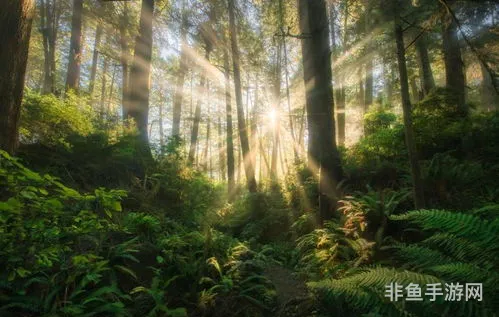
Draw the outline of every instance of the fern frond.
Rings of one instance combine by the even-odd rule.
[[[491,269],[499,264],[499,259],[493,254],[488,252],[484,252],[483,248],[476,243],[449,233],[437,233],[421,242],[422,244],[431,248],[441,250],[445,254],[461,262],[469,262],[484,268],[491,268]]]
[[[495,222],[490,222],[473,215],[442,210],[419,210],[409,212],[404,214],[391,216],[390,218],[397,221],[404,220],[418,225],[424,230],[437,230],[443,232],[450,233],[462,238],[477,242],[482,247],[486,250],[497,252],[499,248],[499,231]]]

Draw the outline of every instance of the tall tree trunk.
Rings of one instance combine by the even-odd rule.
[[[211,157],[209,157],[210,140],[211,134],[211,128],[210,111],[210,107],[209,88],[207,84],[207,90],[206,117],[206,132],[205,147],[203,157],[203,168],[205,172],[208,171],[209,163],[211,161]]]
[[[0,10],[0,42],[3,46],[0,50],[0,149],[4,150],[12,154],[16,151],[18,143],[18,135],[21,103],[23,94],[25,73],[26,69],[28,54],[29,42],[34,11],[34,0],[18,0],[14,1],[8,1],[2,5],[2,10]]]
[[[105,112],[106,88],[107,82],[108,61],[108,57],[104,57],[103,60],[103,65],[101,83],[101,90],[100,111],[100,120],[102,124],[104,122]]]
[[[373,102],[373,91],[374,93],[373,84],[373,70],[374,66],[373,65],[372,46],[368,41],[367,50],[368,48],[367,57],[366,55],[367,60],[365,64],[365,72],[366,72],[364,96],[364,111],[367,112],[372,104]],[[365,36],[368,36],[368,38],[371,38],[372,25],[371,24],[371,15],[370,17],[372,11],[370,2],[367,2],[366,10],[365,15]]]
[[[126,2],[124,4],[124,11],[119,23],[120,41],[120,47],[121,51],[120,56],[120,60],[122,71],[122,116],[123,120],[129,119],[129,111],[130,107],[129,102],[129,68],[130,56],[129,52],[128,41],[126,31],[128,27],[128,6]]]
[[[232,114],[230,84],[229,58],[227,49],[225,47],[223,56],[224,62],[224,68],[225,88],[226,110],[226,132],[227,154],[227,169],[228,189],[228,193],[229,201],[232,201],[233,192],[235,188],[234,179],[234,150],[233,137]]]
[[[345,91],[345,89],[343,86],[343,75],[335,74],[336,78],[335,83],[337,83],[334,90],[336,110],[337,122],[337,129],[338,133],[337,137],[338,145],[343,146],[345,143],[345,104],[343,99]],[[336,24],[335,26],[336,13],[333,1],[329,5],[329,12],[331,39],[331,48],[332,52],[333,62],[337,60],[338,56],[338,52],[336,36]],[[346,31],[343,42],[346,43]],[[346,3],[346,10],[348,10],[348,3]],[[343,49],[346,51],[346,48]]]
[[[318,219],[320,223],[332,217],[339,195],[337,191],[337,185],[343,176],[339,153],[336,146],[335,135],[334,106],[329,41],[328,22],[326,12],[326,5],[324,0],[299,0],[299,13],[300,29],[305,38],[302,41],[302,55],[306,100],[308,128],[308,154],[309,168],[314,172],[319,172],[319,212]]]
[[[445,69],[446,77],[446,87],[452,91],[456,99],[458,109],[465,114],[469,112],[465,101],[465,83],[466,85],[464,70],[464,65],[461,54],[457,31],[457,25],[450,14],[446,12],[442,20],[443,27],[442,38]],[[448,0],[447,3],[451,6],[455,1],[453,0]],[[444,7],[443,10],[447,10]]]
[[[286,37],[283,37],[283,41],[284,63],[285,75],[286,95],[288,112],[290,128],[290,131],[293,143],[293,151],[295,163],[299,161],[299,155],[297,149],[297,143],[296,139],[297,137],[295,132],[293,115],[291,109],[291,102],[290,93],[289,80],[288,59],[287,50]]]
[[[393,94],[393,66],[391,62],[391,59],[385,56],[384,55],[383,62],[383,69],[384,83],[384,87],[385,103],[391,106],[391,102]]]
[[[190,150],[189,151],[188,160],[189,164],[193,164],[195,158],[198,141],[199,127],[201,118],[201,114],[202,98],[198,98],[196,105],[191,136]],[[208,87],[206,75],[206,71],[204,69],[200,79],[200,89],[203,95],[208,91],[207,87]],[[210,50],[205,48],[205,58],[208,62],[210,59]]]
[[[412,119],[407,70],[406,66],[405,49],[403,37],[403,31],[399,19],[399,14],[397,11],[397,3],[394,6],[394,16],[395,20],[394,27],[394,33],[396,41],[397,51],[397,58],[400,80],[402,105],[403,111],[404,123],[405,139],[411,168],[411,172],[413,183],[413,190],[415,206],[416,209],[424,208],[425,205],[423,184],[421,179],[421,175],[414,137]]]
[[[416,49],[417,55],[417,59],[419,70],[420,84],[425,97],[431,90],[435,88],[435,83],[429,57],[427,45],[424,36],[415,42]]]
[[[139,134],[141,152],[147,156],[150,156],[150,152],[147,129],[148,125],[149,100],[150,90],[150,77],[152,50],[152,33],[154,4],[154,0],[142,0],[140,19],[139,32],[136,38],[133,63],[130,74],[130,104],[129,115],[135,122],[137,126]]]
[[[111,113],[112,107],[112,101],[114,90],[115,79],[116,73],[116,66],[113,66],[113,69],[111,79],[110,90],[108,95],[108,99],[106,112],[109,120],[109,117]]]
[[[482,83],[480,89],[481,98],[483,110],[484,109],[487,111],[499,110],[499,95],[494,88],[491,76],[481,61],[480,62],[481,71],[482,79]]]
[[[413,98],[413,102],[419,102],[421,99],[422,91],[421,94],[417,84],[415,75],[411,75],[413,76],[410,76],[410,81],[409,79],[411,92]]]
[[[250,130],[251,136],[250,134],[251,140],[251,148],[253,149],[251,152],[251,161],[256,170],[256,159],[258,144],[258,110],[259,94],[258,94],[260,86],[259,85],[259,77],[257,72],[255,77],[255,86],[254,99],[252,111],[250,117],[250,123],[251,128]]]
[[[182,14],[181,35],[180,66],[177,77],[174,100],[173,109],[172,136],[180,136],[180,130],[181,112],[183,97],[184,93],[183,92],[185,77],[187,70],[187,55],[186,51],[187,47],[187,31],[188,25],[187,12],[184,7]]]
[[[83,0],[73,0],[73,9],[71,27],[71,33],[70,46],[68,67],[67,71],[66,86],[66,91],[71,89],[77,91],[78,91],[79,87],[80,71],[81,66],[82,48],[82,22]]]
[[[222,121],[220,116],[218,116],[217,123],[217,137],[218,137],[217,141],[218,155],[219,153],[218,164],[218,168],[220,175],[219,179],[222,181],[226,181],[226,171],[225,158],[224,151],[222,150],[224,147],[223,137],[222,126]],[[220,110],[218,106],[218,114],[220,114]]]
[[[339,98],[337,104],[336,103],[337,108],[338,142],[339,146],[344,146],[346,138],[346,97],[345,80],[345,76],[342,72],[339,77],[340,89],[339,87],[338,94]],[[343,54],[347,54],[348,48],[348,15],[349,5],[348,1],[345,1],[345,8],[343,22]]]
[[[364,94],[365,92],[364,100],[364,104],[365,112],[367,112],[372,104],[373,102],[373,60],[371,56],[366,63],[365,66],[366,76],[365,83],[365,87]]]
[[[274,78],[273,89],[273,110],[275,118],[272,126],[273,142],[272,152],[271,159],[271,169],[270,174],[273,181],[277,180],[277,170],[278,154],[280,137],[279,133],[280,123],[280,118],[278,117],[280,105],[281,79],[281,43],[279,40],[276,47],[276,61]]]
[[[361,64],[358,68],[357,72],[358,82],[358,96],[357,94],[358,103],[363,112],[366,113],[366,109],[364,99],[365,97],[364,84],[362,72],[362,66]]]
[[[55,89],[55,74],[56,70],[55,55],[55,49],[58,30],[58,23],[60,15],[60,11],[56,0],[42,0],[40,9],[41,21],[41,32],[43,37],[44,59],[44,78],[42,91],[44,94],[53,93]]]
[[[237,112],[239,133],[245,171],[247,181],[247,185],[249,192],[253,193],[257,191],[257,184],[256,184],[254,168],[249,158],[250,152],[248,137],[245,120],[242,99],[241,84],[240,65],[239,50],[237,40],[237,34],[235,16],[235,0],[228,0],[230,34],[232,54],[233,60],[234,78]]]
[[[163,104],[161,101],[159,104],[159,128],[160,146],[161,148],[160,152],[163,153],[164,149],[164,124],[163,126],[164,119],[163,108]]]
[[[96,74],[97,70],[97,65],[99,53],[100,44],[103,31],[102,23],[98,23],[96,29],[95,36],[93,53],[91,69],[89,87],[89,94],[92,95],[94,90]]]

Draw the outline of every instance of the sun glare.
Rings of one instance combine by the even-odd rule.
[[[279,115],[278,111],[275,109],[271,109],[271,110],[267,112],[265,116],[266,118],[267,125],[272,128],[274,128],[277,126],[277,122]]]

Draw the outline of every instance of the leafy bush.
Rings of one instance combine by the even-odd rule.
[[[116,270],[124,272],[114,257],[104,257],[99,251],[109,248],[108,237],[120,229],[112,220],[121,210],[120,200],[126,195],[123,191],[97,189],[93,195],[83,195],[63,185],[49,175],[42,176],[26,168],[4,152],[0,150],[0,228],[0,265],[3,269],[0,276],[0,283],[2,290],[0,298],[0,311],[3,315],[46,314],[68,316],[84,316],[90,311],[102,316],[108,315],[123,316],[127,315],[123,304],[131,299],[116,284],[116,279],[110,278]]]
[[[24,96],[21,115],[20,138],[22,143],[41,143],[49,145],[63,144],[68,145],[67,137],[74,134],[84,136],[94,131],[93,121],[95,113],[91,108],[87,100],[70,92],[64,98],[60,98],[53,95],[41,95],[37,93],[28,91]]]
[[[364,117],[364,131],[365,135],[370,135],[384,129],[390,128],[397,120],[397,116],[393,113],[388,111],[382,107],[371,107],[371,109]]]
[[[290,217],[289,210],[283,196],[278,187],[274,187],[267,192],[252,194],[247,194],[225,208],[222,213],[222,217],[219,221],[219,226],[228,230],[236,236],[244,240],[249,240],[252,242],[267,243],[273,241],[282,240],[288,235],[290,226]]]

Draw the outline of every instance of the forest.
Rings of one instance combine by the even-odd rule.
[[[264,317],[499,316],[499,4],[495,1],[469,0],[2,0],[0,8],[0,317],[108,317],[119,316],[178,317]]]

